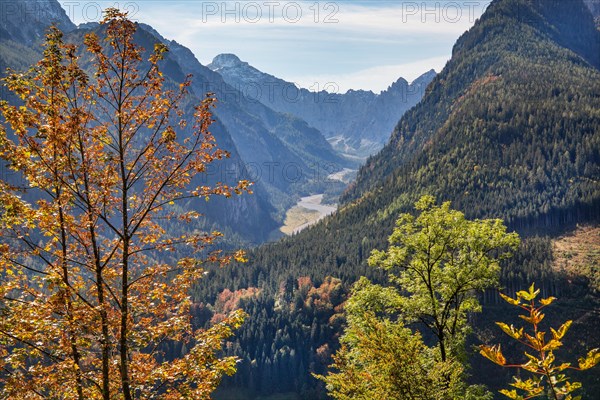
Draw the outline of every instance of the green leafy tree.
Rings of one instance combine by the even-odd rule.
[[[509,249],[515,249],[519,243],[518,235],[508,232],[500,220],[467,220],[462,213],[451,209],[449,201],[437,207],[432,196],[424,196],[414,205],[420,215],[402,214],[397,221],[397,225],[389,239],[390,245],[387,251],[374,251],[369,261],[372,266],[381,267],[388,271],[390,286],[384,287],[372,284],[367,278],[361,278],[354,287],[346,307],[348,325],[341,339],[342,347],[334,357],[333,370],[326,377],[316,376],[325,382],[330,395],[338,399],[362,398],[419,399],[450,399],[489,398],[491,394],[481,387],[468,388],[464,382],[464,368],[461,357],[468,325],[467,314],[481,309],[475,292],[499,284],[499,260],[510,255]],[[427,346],[419,333],[404,325],[421,321],[437,337],[437,343],[432,347]]]
[[[504,389],[499,392],[514,400],[523,400],[543,396],[556,400],[572,400],[581,399],[581,396],[573,397],[572,393],[582,387],[580,382],[571,383],[569,378],[563,372],[567,370],[585,370],[593,367],[600,362],[600,349],[592,349],[586,356],[578,359],[578,367],[572,366],[569,362],[558,363],[553,352],[563,346],[563,339],[572,324],[571,320],[566,321],[558,329],[550,328],[552,338],[546,339],[546,331],[540,330],[540,324],[546,315],[541,310],[557,299],[553,297],[542,299],[535,303],[540,291],[532,284],[528,291],[518,291],[515,299],[501,293],[502,298],[511,305],[521,308],[525,313],[518,316],[530,325],[530,332],[525,331],[525,327],[518,328],[501,322],[496,323],[507,335],[535,352],[535,355],[524,353],[528,360],[525,364],[509,364],[502,352],[500,345],[491,346],[485,345],[480,346],[480,353],[493,362],[504,367],[517,368],[531,372],[534,376],[525,380],[515,376],[511,386],[523,392],[523,396],[516,390],[510,390]]]
[[[460,355],[468,328],[467,315],[471,312],[479,312],[481,308],[476,296],[478,291],[497,286],[500,272],[499,261],[512,255],[510,251],[518,247],[520,240],[516,233],[507,233],[503,222],[497,219],[467,220],[462,212],[450,209],[449,201],[437,206],[432,196],[423,196],[414,206],[421,213],[416,217],[407,213],[401,215],[389,240],[390,245],[387,251],[373,251],[369,261],[370,265],[382,268],[389,272],[389,280],[405,293],[398,299],[398,307],[404,319],[410,322],[421,322],[436,336],[441,361]]]
[[[329,367],[335,369],[326,376],[315,375],[324,381],[330,396],[339,400],[362,399],[442,399],[453,398],[452,392],[461,386],[462,365],[458,362],[443,362],[435,358],[433,349],[426,346],[418,332],[414,333],[400,320],[396,318],[395,312],[401,296],[395,289],[372,284],[369,280],[363,277],[354,286],[346,307],[348,326],[340,340],[342,347],[333,357],[334,363]],[[450,378],[450,384],[446,381]]]

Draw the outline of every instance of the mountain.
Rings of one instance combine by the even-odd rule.
[[[547,295],[561,298],[561,306],[553,310],[557,318],[576,320],[567,354],[583,353],[584,349],[598,347],[600,296],[597,236],[579,233],[576,225],[598,227],[600,220],[600,69],[600,36],[589,10],[581,0],[494,0],[473,27],[456,41],[451,60],[429,86],[422,101],[402,116],[388,144],[376,155],[369,159],[344,197],[338,212],[296,235],[262,247],[250,254],[251,264],[231,271],[214,271],[210,278],[214,286],[197,290],[194,297],[218,306],[228,296],[243,296],[243,290],[260,291],[260,295],[241,298],[239,304],[250,313],[250,323],[244,327],[233,349],[243,358],[239,374],[226,384],[241,391],[263,395],[279,391],[301,392],[303,398],[323,398],[323,389],[308,373],[322,373],[338,343],[341,305],[350,285],[362,274],[381,282],[383,273],[365,265],[371,250],[385,248],[398,214],[412,210],[412,204],[423,194],[429,193],[463,211],[469,218],[501,218],[525,239],[512,260],[503,264],[501,283],[509,293],[535,282]],[[483,295],[484,314],[473,317],[475,332],[488,338],[494,321],[503,320],[507,310],[495,292]],[[473,382],[489,384],[493,390],[510,379],[484,363],[471,352]],[[591,243],[591,251],[560,250],[565,237]],[[590,399],[600,388],[599,378],[593,374],[580,375]],[[563,261],[577,254],[577,261]]]
[[[272,230],[278,226],[273,216],[276,209],[271,205],[269,196],[261,185],[257,185],[254,195],[236,196],[230,199],[214,198],[209,202],[198,202],[186,204],[187,208],[193,208],[204,216],[198,219],[197,229],[214,230],[221,230],[227,235],[228,245],[236,243],[258,243],[266,241]],[[11,25],[7,25],[11,39],[2,42],[4,46],[0,55],[1,64],[16,70],[24,69],[41,58],[42,44],[45,31],[54,20],[59,26],[72,27],[68,18],[62,20],[30,18],[13,33]],[[249,174],[232,138],[224,124],[217,117],[211,128],[220,146],[229,151],[231,157],[211,165],[213,169],[205,176],[199,177],[192,183],[199,185],[213,185],[220,181],[231,185],[239,179],[247,178]],[[185,78],[186,74],[174,60],[167,55],[163,67],[167,87],[174,87]],[[70,29],[64,38],[65,42],[75,43],[83,49],[83,36],[92,30],[102,36],[104,30],[99,24],[89,23],[78,29]],[[192,93],[183,101],[184,117],[189,121],[193,120],[194,105],[200,103],[203,93],[197,95]],[[152,49],[158,40],[143,30],[138,30],[135,37],[137,43],[146,49]],[[50,11],[56,11],[57,2],[31,2],[23,7],[32,7],[42,15],[48,16]],[[21,182],[19,178],[2,164],[2,178],[15,182]],[[33,201],[38,199],[36,192],[31,191],[26,194]],[[27,47],[27,52],[16,51],[11,53],[5,49],[19,50]],[[17,101],[14,97],[6,96],[3,92],[3,98],[7,97],[9,101]],[[190,134],[189,127],[182,134]],[[66,17],[64,13],[55,15]],[[144,55],[149,56],[149,50]]]
[[[410,84],[402,77],[378,95],[370,91],[350,90],[346,94],[335,93],[335,82],[325,85],[325,90],[314,92],[298,87],[294,84],[260,71],[232,54],[220,54],[207,66],[220,74],[226,82],[249,97],[275,110],[292,114],[304,120],[323,133],[336,149],[348,155],[364,157],[377,151],[388,141],[390,133],[403,113],[420,101],[428,84],[435,77],[435,71],[429,71]]]
[[[418,190],[451,199],[471,216],[494,215],[518,226],[535,222],[546,226],[558,226],[581,217],[584,211],[596,214],[600,193],[596,180],[598,173],[598,116],[589,111],[598,105],[598,69],[600,65],[600,33],[595,29],[592,17],[582,1],[528,0],[494,1],[480,21],[456,42],[452,59],[431,85],[429,95],[400,121],[388,145],[361,169],[356,183],[343,198],[347,204],[371,193],[383,190],[391,204],[397,196]],[[395,205],[386,204],[388,213],[399,209],[397,199]],[[570,215],[573,209],[578,209],[577,216]]]
[[[291,115],[278,112],[250,98],[243,92],[225,82],[221,76],[201,64],[189,49],[175,42],[166,39],[148,25],[140,24],[141,28],[170,47],[169,57],[187,74],[193,74],[192,89],[198,94],[214,91],[219,103],[214,113],[229,131],[241,157],[241,161],[249,171],[251,178],[269,193],[270,201],[280,213],[294,203],[297,196],[307,190],[306,186],[327,184],[322,181],[314,182],[318,170],[338,171],[355,164],[344,159],[336,152],[317,129],[311,127],[304,121]],[[227,170],[222,169],[219,174],[227,174]]]
[[[213,127],[220,145],[231,153],[231,158],[212,167],[207,173],[209,182],[221,181],[231,183],[239,179],[249,179],[255,182],[254,195],[223,202],[219,200],[207,205],[207,224],[217,226],[243,241],[259,243],[269,239],[272,231],[276,229],[285,210],[295,203],[300,196],[327,186],[328,182],[323,177],[323,170],[332,173],[354,165],[337,154],[319,131],[296,117],[274,111],[260,103],[246,98],[243,94],[225,83],[220,75],[201,65],[190,50],[173,41],[169,41],[148,25],[140,24],[135,40],[146,49],[151,49],[158,40],[167,44],[170,49],[163,62],[163,71],[169,83],[182,82],[188,74],[193,74],[190,102],[198,101],[208,92],[215,92],[219,104],[215,110],[216,121]],[[102,27],[97,23],[87,23],[75,28],[56,0],[46,1],[11,1],[2,3],[2,12],[23,14],[2,27],[3,33],[0,43],[0,67],[3,73],[7,67],[17,70],[24,70],[41,58],[41,44],[46,30],[52,22],[65,29],[66,39],[82,46],[84,34],[93,30],[102,36]],[[9,95],[4,92],[3,98]]]
[[[368,104],[367,108],[354,119],[348,130],[353,139],[349,140],[351,146],[361,148],[366,146],[378,151],[380,150],[380,144],[388,143],[390,134],[404,113],[417,104],[424,95],[427,87],[431,81],[435,78],[436,74],[435,70],[430,70],[419,77],[410,84],[404,79],[400,78],[384,91],[383,91]]]
[[[584,1],[592,13],[595,19],[597,25],[600,29],[600,1],[598,0],[584,0]]]
[[[48,26],[54,24],[64,32],[69,32],[77,28],[69,18],[64,10],[56,0],[39,0],[35,1],[19,0],[2,0],[2,26],[0,26],[0,36],[1,40],[11,40],[27,46],[31,46],[43,40]]]

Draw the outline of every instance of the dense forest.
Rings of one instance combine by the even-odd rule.
[[[289,390],[310,398],[324,395],[323,388],[307,372],[324,373],[327,355],[337,348],[341,319],[340,306],[352,282],[362,275],[381,282],[385,274],[365,265],[371,250],[384,248],[398,213],[407,211],[420,194],[431,194],[452,204],[471,218],[501,218],[525,238],[516,256],[503,265],[502,286],[512,293],[536,281],[546,294],[563,297],[557,319],[574,318],[579,325],[577,337],[587,338],[588,346],[598,345],[589,341],[597,327],[598,294],[596,258],[589,258],[571,275],[553,269],[552,238],[575,228],[577,224],[596,224],[600,216],[600,135],[600,105],[599,36],[592,17],[582,2],[508,0],[493,2],[479,22],[456,42],[452,60],[431,84],[423,101],[401,118],[389,144],[360,170],[358,180],[344,195],[339,212],[310,229],[274,244],[265,245],[250,254],[250,265],[212,272],[206,285],[200,283],[195,294],[197,301],[211,304],[223,295],[237,297],[252,316],[234,347],[243,359],[239,373],[225,386],[243,387],[264,395]],[[483,295],[484,313],[473,316],[478,334],[490,335],[493,321],[500,320],[507,309],[494,291]],[[509,377],[495,372],[472,352],[473,381],[500,387]],[[591,373],[583,377],[590,395],[598,390],[598,378]],[[332,287],[334,281],[335,295],[327,293]],[[222,293],[220,287],[233,292]]]
[[[389,272],[367,265],[373,250],[385,250],[400,214],[415,213],[413,206],[422,195],[430,195],[439,203],[447,201],[471,220],[498,218],[523,239],[511,258],[501,260],[499,289],[511,296],[535,282],[542,295],[559,297],[547,319],[552,324],[571,319],[574,323],[561,356],[571,361],[592,347],[599,347],[600,273],[599,231],[600,205],[600,30],[584,0],[494,0],[479,21],[455,43],[451,60],[427,88],[424,99],[401,118],[384,150],[369,159],[340,199],[339,211],[313,226],[289,237],[223,259],[217,258],[189,276],[175,292],[189,308],[183,330],[201,332],[203,328],[227,326],[217,337],[228,339],[222,352],[213,340],[218,356],[230,363],[237,356],[236,373],[227,378],[235,368],[224,362],[210,389],[221,383],[214,399],[327,398],[326,385],[313,374],[326,374],[348,325],[346,309],[353,284],[363,276],[384,287],[390,278]],[[256,194],[202,204],[196,210],[206,215],[188,229],[173,221],[160,225],[172,236],[198,235],[200,231],[224,230],[229,240],[205,239],[221,250],[267,239],[281,210],[271,204],[279,200],[292,204],[290,194],[323,190],[314,182],[303,181],[295,185],[283,182],[254,186]],[[301,158],[321,162],[331,156],[331,148],[315,156],[310,139],[321,140],[318,132],[291,117],[225,100],[211,128],[234,160],[222,160],[226,168],[239,168],[240,151],[258,155],[248,148],[239,149],[229,132],[246,124],[250,133],[244,143],[262,143],[267,156]],[[512,372],[501,370],[479,355],[478,344],[506,342],[495,322],[517,323],[495,288],[476,294],[484,312],[467,315],[473,331],[466,339],[468,384],[483,384],[496,393],[510,382]],[[201,77],[181,104],[182,113],[191,118],[204,90],[219,79],[174,43],[177,53],[164,55],[165,87],[173,90],[185,77],[182,66],[189,61]],[[15,41],[0,39],[0,68],[25,69],[42,55]],[[143,333],[156,336],[158,361],[185,359],[202,340],[159,340],[159,333]],[[164,40],[148,27],[136,24],[135,43],[148,49],[141,58],[148,59]],[[600,376],[595,372],[573,373],[583,383],[582,398],[593,398],[600,390]],[[102,26],[93,25],[66,35],[67,40],[82,44],[86,33],[106,34]],[[172,255],[152,256],[143,259],[148,265],[179,262]],[[435,337],[417,322],[409,327],[420,332],[426,345],[434,345]],[[19,176],[4,168],[1,177],[15,188]],[[239,308],[248,314],[234,336],[229,326],[239,326],[242,317],[229,318]],[[159,292],[156,288],[138,305],[140,312],[154,304],[150,298]],[[511,359],[523,354],[510,343],[502,348]],[[186,215],[192,203],[181,202],[170,210]],[[193,184],[218,185],[219,176],[213,176]],[[90,71],[94,64],[83,56],[82,71]],[[251,118],[228,118],[237,113],[260,114]],[[303,135],[298,149],[291,151],[295,135]],[[165,318],[183,315],[184,308],[177,307],[177,315],[164,311]],[[160,264],[165,280],[173,272]],[[275,127],[290,135],[275,138]],[[146,244],[156,240],[148,227]],[[193,132],[192,126],[183,129],[185,137]],[[240,262],[225,266],[232,258]],[[2,99],[15,99],[2,92]]]

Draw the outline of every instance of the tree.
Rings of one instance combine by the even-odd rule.
[[[501,293],[501,297],[508,303],[525,311],[525,313],[518,316],[532,326],[529,334],[524,327],[519,328],[500,322],[496,323],[507,335],[527,347],[529,351],[534,350],[535,356],[525,352],[528,362],[520,364],[507,364],[507,360],[502,353],[500,345],[492,346],[480,345],[480,354],[502,367],[524,369],[535,376],[524,381],[519,377],[514,377],[514,382],[510,385],[524,392],[524,396],[518,394],[517,390],[501,390],[500,392],[511,399],[518,400],[528,399],[546,395],[550,398],[556,400],[562,399],[569,400],[581,399],[581,396],[573,397],[572,393],[582,387],[580,382],[571,383],[569,378],[563,372],[567,370],[585,370],[593,367],[600,362],[600,349],[590,350],[586,356],[578,359],[578,367],[574,367],[568,362],[557,364],[554,351],[563,346],[563,339],[572,324],[571,320],[566,321],[557,330],[550,328],[553,337],[547,341],[545,331],[540,330],[540,324],[545,316],[541,310],[557,299],[553,297],[541,299],[537,305],[536,299],[540,292],[533,283],[527,291],[518,291],[515,299]]]
[[[4,80],[10,90],[21,98],[23,106],[0,105],[6,123],[0,127],[0,156],[27,181],[26,189],[1,181],[0,206],[0,296],[1,300],[0,343],[0,386],[9,398],[109,399],[114,398],[208,398],[224,374],[234,373],[236,358],[216,356],[223,343],[243,321],[244,314],[238,310],[207,330],[194,329],[191,319],[189,289],[204,273],[204,264],[225,265],[231,260],[245,261],[241,251],[230,254],[206,249],[222,234],[200,232],[191,225],[186,234],[174,234],[174,226],[195,221],[199,213],[182,209],[192,199],[250,191],[248,181],[240,181],[236,188],[217,183],[214,187],[192,185],[195,176],[204,172],[209,163],[228,156],[209,131],[215,99],[210,94],[195,108],[193,125],[187,126],[182,105],[186,99],[189,78],[171,91],[158,66],[168,48],[159,43],[144,61],[145,50],[134,43],[136,25],[117,9],[108,9],[102,24],[105,34],[104,42],[92,33],[85,37],[86,52],[63,42],[62,33],[53,27],[48,33],[42,60],[28,74],[12,74]],[[190,350],[179,358],[166,352],[176,342]],[[89,65],[89,75],[79,63]]]
[[[328,376],[314,375],[319,379],[325,381],[329,396],[339,400],[362,399],[449,399],[461,386],[462,365],[458,362],[442,362],[434,357],[432,349],[425,345],[420,334],[404,326],[402,320],[393,317],[400,298],[399,293],[393,288],[375,285],[363,277],[354,286],[350,297],[346,305],[347,326],[340,340],[342,346],[333,357],[334,361]],[[445,380],[450,377],[450,384]]]
[[[389,241],[390,245],[387,251],[373,251],[369,261],[370,265],[380,267],[389,272],[389,281],[406,293],[398,299],[398,309],[407,322],[420,322],[436,336],[441,361],[460,355],[468,328],[467,313],[480,311],[480,305],[476,296],[478,291],[497,286],[500,272],[499,261],[510,256],[510,250],[516,249],[520,241],[517,233],[507,233],[504,224],[499,219],[467,220],[461,212],[451,209],[448,201],[437,207],[432,196],[423,196],[414,206],[421,213],[416,217],[407,213],[400,215]]]
[[[506,233],[506,228],[500,220],[467,220],[462,213],[450,209],[449,201],[437,207],[432,196],[423,196],[414,206],[421,213],[416,217],[404,213],[397,219],[397,225],[389,239],[390,245],[387,252],[374,250],[368,262],[373,266],[385,268],[391,285],[386,287],[375,285],[363,277],[355,285],[346,306],[348,324],[340,341],[343,347],[334,356],[333,370],[326,377],[316,376],[327,383],[329,394],[338,399],[362,398],[421,399],[491,398],[491,394],[481,387],[467,387],[464,382],[464,368],[461,357],[467,326],[467,313],[480,310],[475,292],[498,284],[499,275],[499,260],[510,255],[509,250],[518,247],[519,239],[515,233]],[[434,334],[438,344],[429,348],[424,342],[420,333],[409,328],[405,324],[420,322]]]

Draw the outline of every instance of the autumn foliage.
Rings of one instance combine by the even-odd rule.
[[[6,398],[25,399],[208,398],[224,374],[234,373],[236,358],[218,356],[223,340],[231,336],[245,316],[235,310],[207,330],[194,330],[191,319],[189,289],[203,274],[206,263],[225,265],[232,259],[244,260],[243,252],[228,254],[206,248],[222,235],[218,232],[200,232],[193,227],[198,213],[184,211],[183,202],[248,191],[249,183],[243,180],[236,188],[223,185],[192,187],[194,175],[203,173],[211,162],[228,156],[209,131],[215,99],[210,94],[195,109],[193,121],[186,121],[180,103],[186,98],[189,79],[170,91],[158,66],[168,49],[159,43],[145,60],[144,51],[134,41],[136,25],[117,9],[108,9],[102,25],[104,40],[92,33],[86,36],[84,50],[63,42],[62,32],[51,28],[46,40],[43,59],[26,74],[10,74],[5,80],[8,89],[20,97],[22,105],[0,104],[4,122],[0,127],[0,156],[27,182],[24,188],[9,182],[0,181],[0,369],[0,386]],[[178,359],[164,353],[166,343],[184,343],[189,351]],[[172,235],[169,226],[190,223],[187,235]]]
[[[549,333],[540,329],[540,325],[546,315],[541,311],[557,299],[551,296],[535,302],[541,291],[532,284],[527,291],[518,291],[515,299],[501,293],[502,298],[511,305],[521,308],[525,312],[518,316],[529,325],[529,329],[499,322],[496,323],[504,333],[520,343],[527,349],[524,353],[528,362],[516,364],[508,362],[501,349],[500,345],[489,346],[485,345],[480,346],[480,354],[502,367],[522,369],[531,373],[534,377],[524,380],[516,376],[511,386],[515,388],[511,390],[504,389],[499,391],[510,399],[521,400],[544,396],[556,400],[562,399],[569,400],[581,399],[581,396],[573,397],[573,392],[582,387],[580,382],[572,382],[564,372],[570,370],[585,370],[593,367],[600,362],[600,349],[593,349],[584,357],[578,359],[578,365],[574,366],[568,362],[558,362],[554,352],[563,346],[564,338],[572,324],[570,319],[556,329],[551,327]]]

